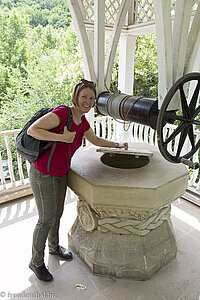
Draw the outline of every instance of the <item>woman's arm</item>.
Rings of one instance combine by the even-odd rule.
[[[96,136],[93,130],[90,127],[90,129],[86,131],[84,135],[85,137],[88,141],[96,146],[105,147],[122,148],[124,148],[126,151],[128,148],[128,143],[118,143],[101,138]]]
[[[54,113],[50,112],[33,123],[29,128],[27,132],[27,134],[39,140],[50,141],[57,141],[69,143],[72,143],[75,137],[76,132],[70,132],[68,131],[66,125],[64,128],[64,132],[59,134],[57,133],[51,132],[50,130],[56,127],[60,124],[60,120],[58,116]]]

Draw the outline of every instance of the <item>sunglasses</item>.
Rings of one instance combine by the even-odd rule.
[[[77,86],[82,83],[85,84],[89,84],[95,87],[96,87],[96,83],[92,81],[89,81],[85,79],[81,79],[79,83],[78,82]]]

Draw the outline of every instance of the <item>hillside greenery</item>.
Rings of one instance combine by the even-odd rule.
[[[71,22],[71,16],[65,0],[0,0],[0,8],[5,10],[6,9],[10,10],[17,9],[23,15],[27,15],[29,22],[30,27],[36,27],[40,25],[44,26],[51,25],[55,28],[61,28],[59,27],[65,28],[69,26]]]
[[[40,108],[49,106],[54,107],[61,104],[70,104],[73,86],[84,76],[84,69],[82,56],[77,37],[71,26],[71,17],[65,0],[0,0],[0,108],[0,125],[1,131],[21,128],[34,112]],[[155,43],[155,35],[138,37],[136,49],[134,81],[134,95],[153,98],[157,98],[157,59]],[[111,91],[115,91],[117,87],[118,69],[118,56],[116,55],[111,84]]]

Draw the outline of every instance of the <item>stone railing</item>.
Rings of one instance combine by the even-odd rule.
[[[24,163],[16,151],[10,149],[14,149],[14,141],[16,136],[20,131],[18,128],[17,130],[1,131],[0,134],[1,148],[4,143],[4,148],[6,149],[6,153],[0,153],[0,203],[19,198],[26,195],[31,194],[31,190],[28,177],[30,164],[26,161]],[[95,117],[94,123],[95,133],[99,136],[112,140],[119,141],[124,138],[124,128],[126,131],[126,139],[130,142],[142,142],[157,146],[157,142],[156,131],[152,130],[150,127],[134,123],[125,124],[113,121],[111,117]],[[199,169],[194,170],[190,170],[190,178],[187,186],[198,192],[200,190]],[[193,162],[199,162],[199,151],[197,151],[193,157]],[[195,131],[196,140],[200,138],[200,131]],[[169,132],[174,130],[174,126],[169,126],[168,128]],[[177,140],[175,144],[179,144]]]

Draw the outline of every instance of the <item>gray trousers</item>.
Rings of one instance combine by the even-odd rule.
[[[53,251],[57,249],[59,242],[59,231],[60,219],[62,215],[64,207],[65,198],[67,186],[67,176],[63,177],[45,175],[41,173],[35,168],[34,163],[31,163],[30,174],[30,180],[31,186],[35,199],[38,211],[39,217],[38,221],[35,228],[33,235],[32,254],[32,258],[31,262],[36,266],[41,266],[44,262],[44,253],[47,237],[48,241],[49,250]]]

